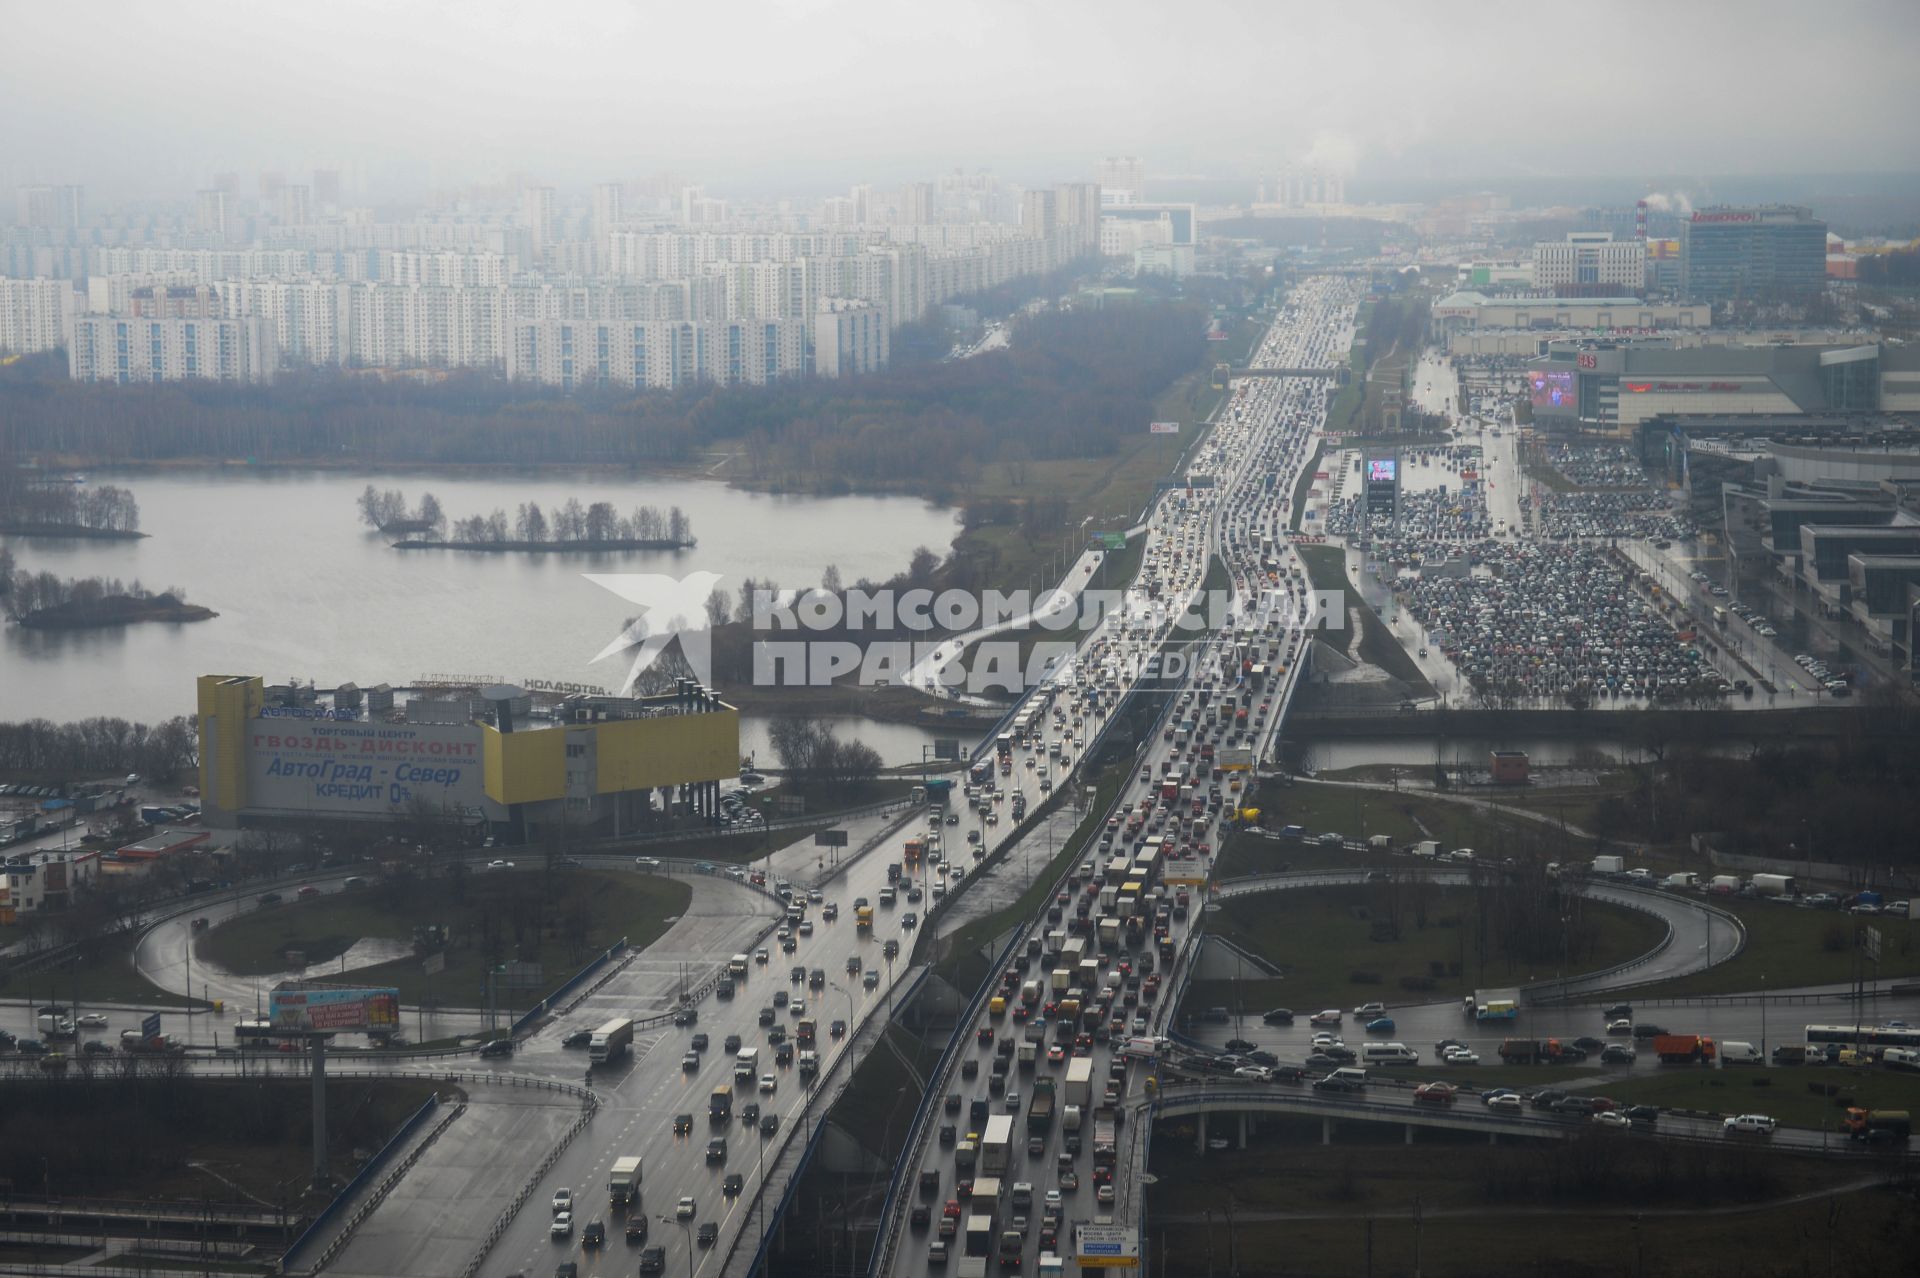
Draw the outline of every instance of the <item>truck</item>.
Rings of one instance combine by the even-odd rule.
[[[1767,873],[1756,873],[1751,877],[1750,884],[1756,895],[1769,896],[1789,896],[1797,894],[1796,880],[1793,876]]]
[[[1007,1170],[1010,1158],[1012,1137],[1012,1117],[1006,1113],[989,1117],[981,1144],[980,1168],[983,1174],[996,1177],[1001,1175]]]
[[[737,953],[730,958],[728,966],[728,975],[736,980],[743,980],[748,976],[750,964],[749,956],[745,953]]]
[[[961,1254],[956,1271],[960,1278],[985,1278],[995,1242],[994,1220],[989,1214],[975,1212],[968,1216]]]
[[[804,1049],[798,1052],[797,1065],[799,1074],[803,1081],[810,1080],[817,1076],[819,1069],[819,1059],[817,1051],[810,1049]]]
[[[711,1123],[718,1124],[730,1120],[732,1112],[732,1090],[724,1085],[714,1088],[710,1095],[709,1106],[709,1118]]]
[[[1096,1165],[1112,1165],[1117,1158],[1117,1114],[1114,1106],[1102,1105],[1093,1111],[1094,1122],[1093,1155]]]
[[[1732,875],[1716,875],[1710,879],[1707,890],[1714,893],[1729,894],[1738,892],[1742,885],[1738,876]]]
[[[631,1049],[634,1022],[629,1018],[615,1018],[604,1023],[594,1031],[590,1040],[589,1053],[590,1062],[595,1065],[610,1064],[621,1060]]]
[[[866,902],[865,898],[861,898],[856,902],[855,909],[856,926],[858,930],[871,930],[874,918],[874,911],[872,906]]]
[[[1090,1096],[1093,1062],[1089,1056],[1076,1056],[1069,1059],[1064,1092],[1064,1102],[1070,1105],[1087,1106],[1090,1102]]]
[[[1016,1052],[1018,1066],[1024,1071],[1032,1071],[1035,1067],[1039,1052],[1039,1044],[1032,1040],[1023,1038],[1017,1045]]]
[[[1033,1082],[1033,1094],[1027,1108],[1027,1128],[1030,1135],[1043,1135],[1051,1129],[1055,1108],[1055,1092],[1054,1081],[1051,1076],[1041,1076]]]
[[[907,873],[911,874],[923,861],[927,845],[925,839],[916,837],[907,839],[904,844],[903,863]]]
[[[1842,1124],[1852,1140],[1873,1143],[1890,1143],[1906,1145],[1912,1129],[1909,1111],[1871,1110],[1849,1106]]]
[[[1103,948],[1111,949],[1118,945],[1119,941],[1121,922],[1118,917],[1106,916],[1100,919],[1097,928],[1097,934]]]
[[[1438,857],[1439,851],[1439,843],[1435,840],[1425,840],[1416,842],[1413,846],[1412,854],[1417,857],[1425,859],[1434,859]]]
[[[1664,887],[1674,890],[1684,890],[1691,889],[1696,886],[1698,876],[1693,872],[1676,872],[1667,876],[1663,881]]]
[[[1084,1112],[1082,1106],[1069,1104],[1062,1108],[1062,1131],[1070,1134],[1078,1133],[1081,1129]]]
[[[642,1158],[638,1156],[626,1156],[615,1159],[609,1174],[608,1190],[611,1202],[616,1205],[624,1205],[638,1198],[642,1173]]]
[[[759,1049],[755,1047],[743,1047],[736,1052],[733,1078],[736,1084],[753,1085],[757,1078],[759,1066]]]
[[[1027,980],[1023,982],[1020,994],[1020,1002],[1031,1009],[1039,1003],[1041,987],[1038,980]]]
[[[1696,1035],[1659,1035],[1652,1040],[1653,1050],[1662,1064],[1711,1064],[1716,1054],[1714,1039]]]
[[[1476,1021],[1485,1022],[1517,1019],[1519,1010],[1520,994],[1517,988],[1477,990],[1473,996],[1473,1013]]]
[[[1580,1048],[1565,1044],[1556,1039],[1541,1040],[1509,1039],[1501,1043],[1498,1053],[1503,1061],[1510,1064],[1556,1064],[1577,1062],[1585,1059],[1586,1053]]]
[[[1591,865],[1592,872],[1596,874],[1618,874],[1623,872],[1625,868],[1625,857],[1620,855],[1601,855],[1593,858]]]
[[[810,1047],[815,1044],[817,1033],[817,1024],[812,1018],[800,1020],[797,1026],[795,1036],[796,1044],[800,1047]]]

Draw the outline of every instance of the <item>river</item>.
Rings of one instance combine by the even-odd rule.
[[[0,720],[114,715],[147,722],[192,711],[197,674],[261,674],[269,679],[401,684],[430,673],[618,685],[626,670],[618,657],[591,663],[634,609],[583,574],[716,572],[735,593],[746,576],[790,587],[817,583],[830,563],[847,583],[891,576],[923,544],[944,555],[957,530],[953,512],[912,497],[792,497],[744,491],[713,482],[611,478],[602,473],[487,476],[233,469],[95,475],[134,491],[147,538],[132,542],[4,538],[22,568],[65,576],[137,579],[151,589],[174,587],[222,615],[208,622],[69,632],[6,629],[0,640]],[[399,552],[359,522],[356,497],[366,485],[403,490],[411,504],[430,489],[452,519],[536,500],[550,512],[568,498],[611,501],[623,515],[641,504],[686,511],[699,546],[689,551],[560,556],[437,551]],[[861,724],[858,731],[893,763],[918,760],[918,729]],[[761,737],[743,729],[744,747]]]

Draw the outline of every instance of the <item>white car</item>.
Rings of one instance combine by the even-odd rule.
[[[1353,1014],[1357,1017],[1378,1017],[1385,1014],[1385,1009],[1383,1004],[1379,1002],[1368,1002],[1353,1009]]]
[[[688,1220],[693,1218],[696,1211],[695,1200],[691,1195],[679,1197],[675,1212],[676,1218],[682,1220]]]
[[[1742,1134],[1768,1136],[1772,1135],[1777,1125],[1776,1120],[1769,1116],[1757,1114],[1744,1114],[1724,1119],[1723,1128],[1726,1135]]]
[[[573,1205],[573,1198],[570,1188],[563,1187],[556,1190],[551,1201],[551,1211],[556,1214],[570,1212]]]
[[[1447,1050],[1443,1058],[1445,1063],[1458,1066],[1474,1066],[1480,1063],[1478,1055],[1469,1049],[1463,1048],[1456,1048]]]
[[[770,1094],[775,1092],[777,1088],[777,1077],[773,1074],[763,1074],[759,1081],[759,1091],[764,1094]]]
[[[564,1238],[570,1236],[573,1231],[573,1218],[571,1212],[563,1211],[553,1218],[550,1228],[550,1236],[554,1238]]]
[[[103,1013],[86,1013],[77,1018],[77,1024],[82,1027],[93,1028],[106,1028],[109,1023],[107,1018]]]
[[[496,859],[488,863],[487,870],[510,870],[514,868],[514,862],[507,860]]]
[[[1044,1197],[1044,1205],[1049,1208],[1058,1209],[1062,1207],[1063,1201],[1061,1189],[1056,1188],[1047,1190]]]
[[[658,870],[661,866],[661,861],[656,857],[636,857],[634,863],[637,868],[649,870]]]
[[[1265,1068],[1258,1066],[1241,1066],[1234,1070],[1233,1076],[1240,1079],[1265,1082],[1271,1080],[1271,1072]]]
[[[1593,1125],[1605,1127],[1630,1128],[1631,1124],[1625,1115],[1616,1111],[1600,1111],[1591,1115],[1591,1121]]]

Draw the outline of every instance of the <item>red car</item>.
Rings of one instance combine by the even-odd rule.
[[[1454,1085],[1444,1082],[1430,1082],[1416,1087],[1413,1098],[1416,1103],[1447,1105],[1454,1103],[1458,1090]]]
[[[957,1219],[961,1214],[962,1209],[960,1203],[957,1199],[948,1199],[943,1208],[943,1217]]]
[[[977,1040],[979,1044],[984,1045],[991,1044],[994,1039],[994,1028],[990,1025],[985,1025],[977,1032]]]

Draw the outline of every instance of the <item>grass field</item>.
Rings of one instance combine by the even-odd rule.
[[[1474,954],[1474,894],[1467,888],[1426,888],[1425,925],[1404,884],[1358,884],[1297,890],[1228,899],[1209,915],[1209,931],[1281,967],[1281,979],[1193,982],[1187,1006],[1230,1006],[1243,1000],[1250,1009],[1281,1005],[1304,1011],[1371,1001],[1399,1002],[1456,999],[1478,987],[1512,985],[1553,976],[1556,964],[1504,958],[1491,942],[1483,959]],[[1644,913],[1587,902],[1583,913],[1585,947],[1570,956],[1574,970],[1591,970],[1619,962],[1650,950],[1665,933],[1664,924]],[[1398,940],[1373,940],[1373,922],[1389,917],[1391,896],[1400,894],[1401,931]]]
[[[1837,1130],[1845,1108],[1850,1104],[1872,1109],[1920,1110],[1920,1074],[1902,1073],[1878,1068],[1802,1067],[1712,1069],[1672,1065],[1652,1074],[1639,1073],[1601,1090],[1616,1101],[1728,1113],[1766,1113],[1786,1125]],[[1798,1041],[1798,1024],[1782,1024],[1782,1037]]]
[[[1435,696],[1434,690],[1414,660],[1347,576],[1344,549],[1336,545],[1301,545],[1296,547],[1308,572],[1310,582],[1316,590],[1341,592],[1349,606],[1349,614],[1358,611],[1360,627],[1357,639],[1351,626],[1344,624],[1337,630],[1321,632],[1321,638],[1349,655],[1380,668],[1408,685],[1410,695],[1419,698]]]
[[[1310,837],[1332,831],[1354,839],[1386,834],[1397,847],[1432,837],[1448,848],[1465,847],[1489,850],[1508,832],[1540,838],[1554,833],[1538,824],[1512,818],[1505,820],[1487,810],[1414,791],[1395,792],[1299,781],[1265,783],[1243,804],[1261,810],[1260,825],[1271,831],[1290,824],[1303,826]],[[1295,869],[1392,864],[1395,858],[1322,850],[1299,843],[1235,834],[1226,839],[1218,870],[1219,878],[1277,871],[1283,861]]]
[[[55,968],[34,973],[9,973],[0,968],[0,995],[43,1001],[47,996],[84,1005],[139,1003],[163,1006],[205,1006],[201,1000],[191,1000],[159,990],[138,974],[131,964],[138,933],[128,933],[96,942],[84,956]]]
[[[527,870],[469,874],[428,890],[423,885],[377,884],[361,892],[338,893],[251,911],[200,936],[195,953],[240,975],[263,975],[287,970],[285,950],[302,950],[314,976],[363,937],[411,941],[417,925],[443,924],[449,931],[445,971],[431,979],[437,1000],[461,1005],[479,998],[488,965],[514,959],[543,964],[546,989],[557,986],[593,956],[624,936],[634,948],[646,948],[685,910],[691,895],[691,885],[665,877],[599,870]],[[398,986],[404,1001],[425,997],[429,983],[416,956],[353,971],[353,980]]]
[[[937,1065],[945,1042],[927,1042],[903,1025],[895,1022],[884,1029],[881,1039],[854,1072],[847,1089],[848,1096],[873,1099],[859,1103],[836,1105],[832,1112],[832,1121],[843,1128],[862,1148],[892,1164],[907,1136],[920,1097],[926,1089],[919,1080],[930,1077]],[[901,1056],[914,1064],[911,1072]]]
[[[1854,929],[1865,922],[1879,928],[1883,935],[1882,960],[1877,969],[1881,978],[1920,974],[1920,922],[1882,918],[1866,920],[1829,911],[1806,910],[1759,900],[1712,898],[1713,904],[1739,916],[1747,927],[1747,944],[1740,954],[1701,973],[1650,986],[1639,992],[1661,997],[1743,992],[1852,981],[1857,973],[1853,946]],[[1875,969],[1869,964],[1864,973],[1871,978]]]

